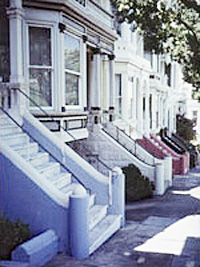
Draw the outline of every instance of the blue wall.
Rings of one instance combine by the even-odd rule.
[[[12,220],[20,219],[21,221],[30,225],[31,232],[34,234],[38,234],[48,229],[53,229],[57,235],[59,239],[59,251],[64,251],[68,250],[68,209],[60,206],[56,203],[37,185],[21,170],[15,166],[14,162],[11,162],[6,156],[1,153],[0,155],[1,169],[1,201],[2,213],[8,218]]]

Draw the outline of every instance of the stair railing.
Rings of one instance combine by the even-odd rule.
[[[10,115],[1,105],[0,108],[14,123],[23,130],[23,132],[27,134],[34,142],[38,143],[36,139],[29,133],[28,133],[26,129],[25,130],[23,126],[22,126],[11,116]],[[47,149],[42,145],[40,144],[38,144],[42,150],[46,151],[51,157],[53,159],[58,162],[61,166],[62,167],[68,172],[69,172],[68,168],[57,158]],[[84,187],[89,194],[91,193],[91,189],[85,186],[83,182],[76,176],[72,173],[73,177],[78,183]]]
[[[112,126],[113,129],[112,128],[111,132],[110,132],[107,126],[108,120],[105,124],[105,116],[104,119],[104,127],[102,130],[106,133],[112,138],[125,148],[128,152],[132,154],[141,161],[146,164],[153,167],[155,163],[155,157],[154,159],[154,163],[153,165],[146,162],[144,158],[142,158],[139,154],[138,156],[137,149],[137,144],[135,140],[123,130],[121,129],[117,126],[112,123],[114,122],[109,122],[109,125]],[[133,143],[134,145],[134,148],[132,148],[132,146],[128,148],[127,143],[127,139],[125,138],[129,138]],[[113,130],[117,130],[116,131],[116,134],[115,134]]]
[[[124,133],[125,131],[127,135],[133,139],[132,136],[133,129],[132,131],[133,127],[129,124],[131,123],[127,121],[122,117],[123,116],[117,113],[113,114],[118,118],[124,123],[128,126],[128,134],[124,129]],[[134,131],[140,135],[138,136],[142,136],[143,138],[143,133],[142,133],[136,128],[134,128]]]
[[[50,119],[52,120],[50,121],[57,123],[57,121],[39,105],[32,99],[23,91],[19,88],[18,87],[14,88],[10,88],[18,91],[24,96],[36,107],[47,117]],[[76,138],[68,131],[61,125],[59,125],[60,130],[61,129],[69,135],[72,139],[72,140],[76,140]]]

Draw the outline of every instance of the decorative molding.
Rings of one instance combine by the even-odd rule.
[[[108,56],[109,60],[114,60],[115,59],[115,55],[113,54],[109,55]]]
[[[89,40],[88,39],[87,35],[83,34],[85,35],[82,35],[83,42],[85,43]]]
[[[59,23],[58,26],[59,28],[61,33],[65,33],[63,32],[67,29],[66,28],[65,24],[61,23]]]

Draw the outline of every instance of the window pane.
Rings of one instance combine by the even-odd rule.
[[[29,37],[30,57],[30,65],[34,65],[51,66],[51,34],[50,29],[46,28],[33,27],[29,27]]]
[[[65,69],[67,69],[75,71],[80,72],[80,41],[71,36],[67,34],[65,36]]]
[[[30,69],[30,96],[38,105],[43,106],[50,106],[52,105],[51,86],[51,71],[49,70],[34,69]],[[30,103],[31,107],[35,105]]]
[[[79,103],[78,89],[79,87],[79,76],[72,74],[66,73],[65,76],[65,89],[66,87],[65,101],[66,105],[78,105]]]

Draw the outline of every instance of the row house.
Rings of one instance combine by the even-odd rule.
[[[168,55],[158,55],[144,50],[144,41],[141,33],[134,29],[133,25],[128,24],[125,22],[120,25],[119,37],[115,44],[116,64],[115,71],[116,113],[118,114],[119,124],[122,128],[122,119],[120,122],[120,115],[128,123],[132,126],[132,134],[138,136],[145,134],[145,135],[149,136],[150,133],[158,133],[160,129],[167,127],[172,132],[176,132],[176,115],[178,111],[178,106],[182,96],[182,82],[181,69],[178,63],[171,61]]]
[[[143,38],[132,26],[122,23],[119,36],[114,29],[114,19],[109,1],[87,0],[60,1],[48,0],[2,0],[1,5],[0,49],[1,115],[0,119],[1,155],[2,166],[1,175],[1,185],[3,193],[1,199],[1,212],[12,219],[19,219],[30,224],[33,235],[52,229],[58,237],[58,251],[66,251],[79,258],[84,258],[91,254],[114,233],[124,225],[124,176],[120,168],[131,163],[135,164],[143,174],[155,184],[155,194],[162,195],[172,182],[172,174],[185,173],[187,169],[187,155],[180,155],[162,144],[155,135],[162,128],[166,127],[171,131],[175,131],[175,121],[178,101],[180,102],[178,71],[180,67],[167,57],[144,52]],[[137,141],[145,136],[145,144]]]
[[[108,110],[114,103],[114,42],[117,36],[113,30],[113,16],[111,12],[109,1],[85,0],[62,1],[46,0],[3,0],[0,4],[0,54],[1,112],[0,117],[1,159],[1,213],[13,220],[19,219],[24,222],[29,224],[32,234],[37,235],[50,229],[55,233],[48,238],[48,244],[56,242],[53,252],[69,252],[77,258],[84,258],[91,254],[105,241],[124,225],[124,175],[119,167],[112,168],[106,176],[99,172],[65,143],[85,139],[89,136],[87,125],[92,126],[99,121],[100,106]],[[21,255],[17,249],[13,256],[13,260],[19,260]],[[51,245],[42,251],[51,256]],[[36,247],[26,253],[35,253]],[[39,257],[37,266],[43,262]]]
[[[116,63],[115,70],[115,105],[116,109],[115,118],[115,125],[122,129],[138,143],[156,157],[164,158],[164,155],[170,155],[174,157],[172,167],[174,174],[186,173],[189,167],[189,156],[187,152],[178,148],[176,143],[171,140],[171,135],[167,137],[162,136],[162,141],[156,139],[162,129],[167,129],[170,134],[176,132],[176,115],[179,111],[180,105],[184,105],[185,97],[182,90],[182,74],[180,65],[172,61],[168,55],[157,55],[151,52],[145,51],[145,46],[142,34],[137,30],[134,29],[134,24],[130,24],[123,22],[118,28],[119,37],[115,44]],[[170,150],[165,146],[171,144]],[[174,150],[182,155],[174,154]],[[176,158],[179,158],[178,163]]]

